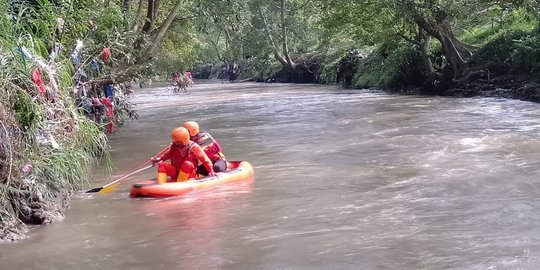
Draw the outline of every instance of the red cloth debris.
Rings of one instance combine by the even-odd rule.
[[[32,80],[36,85],[37,86],[39,91],[41,94],[45,94],[46,92],[46,88],[42,80],[41,75],[38,68],[35,68],[32,73]]]
[[[111,52],[109,48],[104,48],[103,51],[103,61],[105,61],[105,62],[109,59]]]
[[[100,98],[101,103],[106,106],[107,111],[107,115],[109,119],[109,124],[108,122],[107,127],[108,133],[113,133],[114,131],[114,111],[112,103],[110,99],[108,98]]]

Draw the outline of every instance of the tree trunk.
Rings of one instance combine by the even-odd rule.
[[[155,20],[156,19],[159,6],[159,0],[148,0],[148,5],[147,12],[146,21],[142,29],[143,34],[144,33],[150,33],[154,24]]]
[[[238,59],[236,57],[236,53],[235,55],[236,50],[230,50],[234,43],[233,39],[230,33],[227,29],[228,28],[223,28],[225,39],[225,43],[226,47],[225,52],[227,52],[228,56],[227,54],[228,61],[229,60],[235,63]]]
[[[124,13],[125,14],[130,12],[131,10],[132,0],[123,0],[122,9],[122,10]]]
[[[441,42],[443,49],[443,53],[448,62],[450,63],[454,72],[454,78],[460,78],[465,74],[468,68],[467,61],[472,57],[472,47],[463,43],[456,38],[449,23],[446,19],[442,19],[435,22],[430,22],[419,13],[414,10],[414,19],[418,26],[432,36]]]
[[[158,16],[158,12],[159,14],[161,0],[155,0],[154,5],[154,23],[156,19]]]
[[[285,0],[280,0],[280,17],[281,21],[282,39],[283,54],[288,66],[293,71],[295,67],[295,63],[291,60],[289,52],[288,45],[287,28],[285,18]]]
[[[214,41],[213,42],[212,37],[207,37],[207,40],[211,43],[213,47],[216,52],[217,57],[221,62],[226,63],[226,62],[222,57],[220,53],[220,51],[218,45],[219,39],[221,35],[221,31],[216,37],[216,40],[218,41]]]
[[[131,10],[132,0],[123,0],[122,7],[122,12],[124,16],[124,20],[125,30],[129,30],[130,29],[131,17]]]
[[[438,25],[438,39],[441,43],[443,47],[443,52],[447,60],[451,63],[454,73],[454,78],[456,79],[464,76],[468,69],[467,62],[472,58],[472,52],[461,42],[455,37],[448,21],[444,20],[442,23]]]
[[[140,26],[140,24],[142,21],[142,19],[144,11],[144,4],[145,0],[139,0],[136,17],[134,18],[131,26],[131,30],[135,32],[137,32]]]
[[[261,18],[263,21],[263,27],[266,33],[268,39],[271,45],[273,54],[274,54],[274,58],[279,61],[282,65],[283,66],[287,66],[288,64],[286,60],[280,55],[277,49],[277,47],[272,34],[269,29],[267,24],[266,19],[262,11],[260,6],[259,8],[259,14]]]
[[[165,21],[161,25],[158,29],[154,37],[146,51],[139,56],[136,62],[138,64],[145,62],[149,60],[156,49],[165,35],[170,26],[172,22],[178,14],[181,8],[182,0],[177,0],[175,5],[168,15]]]

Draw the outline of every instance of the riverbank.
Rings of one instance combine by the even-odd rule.
[[[337,84],[345,88],[357,89],[374,88],[393,93],[463,97],[497,97],[536,102],[540,102],[540,30],[534,22],[525,25],[511,26],[507,29],[484,28],[471,34],[464,34],[462,38],[473,44],[471,56],[462,64],[467,66],[460,74],[456,73],[448,62],[439,44],[435,43],[426,54],[421,47],[398,39],[367,49],[349,49],[338,46],[332,50],[306,52],[294,58],[295,68],[283,66],[277,61],[271,61],[267,58],[258,58],[254,57],[235,63],[213,65],[207,64],[199,66],[194,73],[199,78],[227,78],[238,81]],[[231,70],[228,66],[239,66]]]
[[[32,97],[30,90],[2,81],[9,91],[1,91],[0,118],[2,125],[0,132],[0,178],[0,241],[14,241],[24,238],[29,230],[27,226],[51,223],[62,219],[73,190],[77,190],[87,179],[91,167],[97,160],[107,156],[107,139],[102,128],[92,121],[78,114],[68,97],[60,95],[53,99],[38,96]]]
[[[0,2],[0,59],[2,70],[0,77],[0,241],[12,241],[26,237],[29,225],[45,224],[63,219],[73,191],[78,190],[88,181],[90,169],[98,161],[110,165],[106,133],[112,133],[128,119],[136,119],[137,115],[127,97],[130,92],[129,82],[136,76],[140,79],[145,61],[138,59],[138,66],[133,63],[136,54],[126,48],[125,35],[116,31],[124,19],[117,17],[112,21],[106,16],[120,8],[100,6],[88,1],[77,1],[59,4],[53,1],[31,2]]]

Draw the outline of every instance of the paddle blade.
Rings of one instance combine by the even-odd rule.
[[[114,185],[110,185],[108,186],[102,187],[102,189],[97,192],[100,194],[107,194],[112,192],[115,191],[118,184],[112,184]]]
[[[87,191],[86,193],[93,193],[97,192],[101,194],[107,194],[112,192],[115,191],[116,187],[131,176],[135,174],[150,168],[154,166],[154,164],[153,163],[146,166],[128,174],[119,179],[112,182],[104,186],[92,189]]]
[[[85,192],[87,193],[95,193],[100,191],[104,188],[102,187],[98,187],[96,188],[91,189],[87,191]]]
[[[116,183],[114,184],[110,184],[105,186],[94,188],[90,190],[86,191],[86,193],[92,193],[107,194],[112,192],[115,191],[116,188],[118,184]]]

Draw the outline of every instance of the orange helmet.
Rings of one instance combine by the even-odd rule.
[[[185,145],[188,145],[189,143],[189,134],[188,130],[183,127],[180,127],[173,129],[171,133],[171,136],[173,143],[181,143]]]
[[[199,126],[197,122],[193,121],[188,121],[184,123],[183,126],[185,128],[188,130],[191,137],[197,134],[200,130],[199,131]]]

